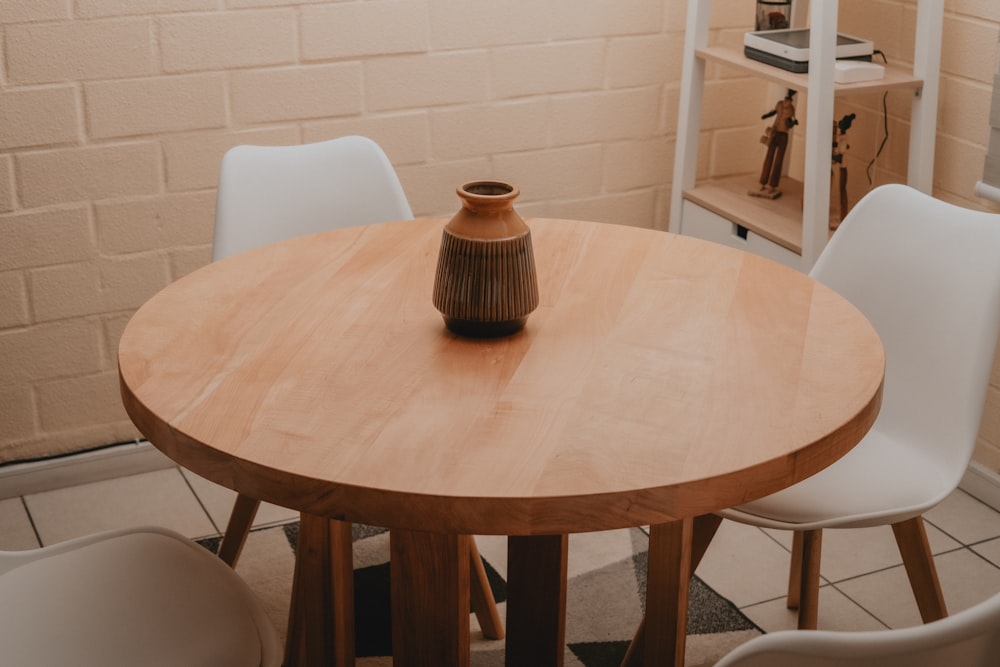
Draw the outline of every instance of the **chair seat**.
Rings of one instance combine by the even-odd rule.
[[[9,667],[106,667],[123,666],[248,667],[260,665],[264,651],[257,622],[248,609],[247,593],[234,583],[237,575],[202,547],[159,532],[113,534],[78,546],[80,540],[32,552],[4,554],[4,561],[24,559],[0,576],[0,644],[3,664]]]
[[[875,428],[852,450],[836,463],[804,481],[758,500],[718,512],[726,518],[759,526],[798,530],[808,530],[833,527],[856,528],[895,523],[918,515],[936,504],[951,492],[954,485],[942,471],[939,461],[921,455],[920,451],[902,441],[877,430],[877,423]]]

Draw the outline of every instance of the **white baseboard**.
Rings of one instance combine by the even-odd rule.
[[[9,498],[92,482],[167,468],[177,465],[147,441],[135,441],[91,451],[38,461],[10,464],[0,468],[0,499]]]
[[[959,486],[963,490],[994,509],[1000,512],[1000,474],[974,461],[969,466]]]

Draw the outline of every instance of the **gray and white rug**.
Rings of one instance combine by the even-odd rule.
[[[570,536],[568,575],[565,666],[570,667],[618,667],[641,617],[644,605],[648,537],[643,530],[636,528]],[[388,533],[382,529],[354,526],[354,549],[357,649],[359,667],[390,665],[391,627],[389,604]],[[236,568],[263,602],[283,637],[286,627],[298,526],[297,522],[253,531]],[[733,648],[762,632],[740,613],[738,609],[695,577],[691,584],[686,665],[693,666],[711,665]],[[485,562],[501,615],[505,614],[506,537],[480,536],[475,539]],[[485,639],[472,615],[472,664],[477,667],[503,666],[503,641]],[[218,538],[200,541],[209,549],[216,550]]]

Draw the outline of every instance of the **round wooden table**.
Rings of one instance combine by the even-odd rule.
[[[880,403],[885,353],[868,320],[842,298],[806,276],[765,259],[688,237],[624,226],[531,218],[541,302],[521,333],[498,339],[466,339],[450,334],[430,300],[443,220],[425,219],[332,231],[267,246],[206,266],[167,287],[139,309],[124,331],[118,352],[122,394],[129,415],[148,440],[180,464],[232,490],[303,512],[303,544],[315,554],[334,539],[336,519],[382,526],[391,529],[395,664],[468,664],[468,534],[509,534],[508,665],[529,654],[535,664],[561,664],[567,533],[652,525],[650,578],[677,584],[647,615],[647,636],[670,635],[646,646],[648,664],[682,657],[692,518],[769,494],[818,472],[852,448],[873,423]],[[294,661],[322,665],[332,650],[316,637],[330,632],[295,612],[312,589],[331,586],[330,559],[322,554],[309,566],[300,544],[289,643],[305,646]]]

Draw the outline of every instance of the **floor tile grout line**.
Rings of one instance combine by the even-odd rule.
[[[990,559],[979,553],[970,545],[965,548],[979,558],[996,569],[1000,570],[1000,565],[990,560]]]
[[[184,473],[180,466],[175,466],[187,486],[193,495],[215,531],[215,536],[223,535],[211,514],[208,510],[204,502],[191,483],[190,479]]]
[[[831,587],[855,605],[862,610],[886,629],[892,629],[891,626],[880,618],[871,610],[859,601],[855,599],[844,590],[839,587],[835,583],[831,583]],[[913,604],[916,605],[915,599]]]
[[[978,540],[968,542],[956,536],[925,515],[922,515],[925,523],[933,527],[950,539],[964,546],[971,546],[996,539],[1000,539],[1000,533],[990,537],[982,538]],[[996,515],[996,521],[1000,524],[1000,513],[995,510],[990,506],[984,503],[973,496],[969,496],[970,498],[986,508],[991,512]]]
[[[995,537],[991,537],[971,542],[965,546],[972,548],[972,547],[981,546],[990,542],[1000,541],[1000,535]]]
[[[832,585],[836,586],[845,582],[852,581],[875,574],[878,574],[905,567],[900,559],[900,562],[883,567],[834,580],[829,580]],[[940,556],[956,553],[963,550],[972,550],[964,544],[960,546],[932,554],[935,559]]]
[[[870,610],[858,601],[853,598],[834,584],[829,582],[820,586],[821,590],[828,587],[835,590],[846,598],[853,604],[874,620],[887,629],[892,629]],[[786,595],[779,595],[779,596],[768,599],[750,603],[736,607],[746,616],[746,611],[753,607],[776,602],[784,602],[786,599]]]

